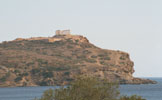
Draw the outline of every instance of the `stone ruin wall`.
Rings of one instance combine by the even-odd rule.
[[[70,30],[56,30],[56,35],[70,35],[70,33],[71,35]]]

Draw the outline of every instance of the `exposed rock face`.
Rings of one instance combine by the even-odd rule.
[[[138,84],[157,83],[150,80],[145,79],[135,78],[131,75],[134,73],[133,63],[130,59],[129,54],[121,51],[107,50],[97,47],[90,43],[87,38],[77,35],[72,35],[68,34],[66,35],[57,35],[53,37],[42,37],[25,39],[19,38],[13,41],[6,42],[0,43],[0,86],[28,86],[51,85],[62,85],[69,84],[73,80],[74,80],[77,75],[86,75],[91,76],[98,77],[102,79],[107,79],[110,81],[117,81],[123,84]]]

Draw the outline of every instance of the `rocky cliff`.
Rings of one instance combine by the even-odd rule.
[[[65,35],[56,35],[53,37],[41,37],[25,39],[21,38],[11,41],[0,43],[0,87],[11,86],[36,86],[59,85],[65,85],[74,80],[77,75],[85,75],[97,77],[101,79],[107,79],[110,81],[117,81],[123,84],[138,84],[157,83],[147,79],[142,79],[133,77],[132,75],[134,72],[133,63],[130,59],[129,54],[121,51],[108,50],[97,47],[89,42],[87,38],[82,36],[76,35],[72,35],[69,34]]]

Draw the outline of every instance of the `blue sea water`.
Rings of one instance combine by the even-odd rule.
[[[120,91],[121,95],[131,95],[136,94],[142,96],[142,97],[147,99],[148,100],[162,100],[162,78],[151,78],[149,79],[155,80],[159,83],[157,84],[153,84],[137,85],[120,85]],[[45,86],[41,87],[22,87],[6,88],[0,88],[0,100],[31,100],[35,98],[36,97],[40,97],[42,95],[43,91],[44,91],[50,88],[55,88],[53,87],[48,86]]]
[[[139,95],[146,99],[147,100],[162,100],[162,78],[150,78],[148,79],[154,80],[158,82],[157,84],[150,84],[134,85],[121,85],[120,87],[120,91],[121,95],[132,95],[134,94]]]

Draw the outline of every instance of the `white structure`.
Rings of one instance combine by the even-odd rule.
[[[56,30],[55,34],[56,32],[56,35],[70,35],[70,30]]]

